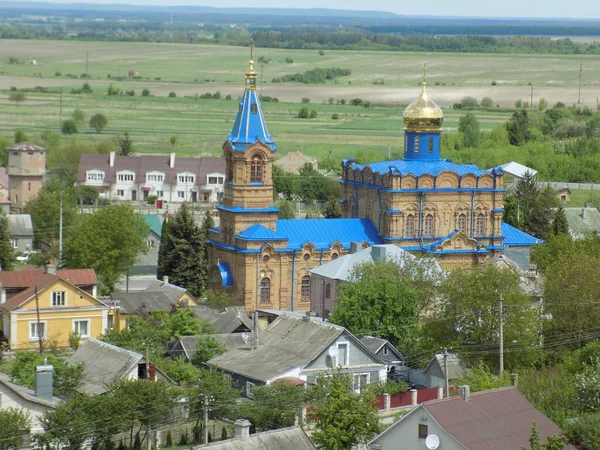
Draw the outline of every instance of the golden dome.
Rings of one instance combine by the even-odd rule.
[[[426,89],[425,76],[422,83],[422,90],[419,98],[410,104],[405,110],[403,115],[405,127],[407,131],[437,131],[441,128],[443,120],[443,113],[441,109],[428,95]]]

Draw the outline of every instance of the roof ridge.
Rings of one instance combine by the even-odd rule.
[[[126,349],[123,348],[92,337],[88,337],[85,342],[90,342],[99,344],[101,346],[105,346],[121,352],[121,353],[125,353],[133,355],[138,357],[143,358],[143,355],[139,353]]]

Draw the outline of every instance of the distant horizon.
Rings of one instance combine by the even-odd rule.
[[[486,4],[472,0],[458,0],[450,4],[442,0],[432,0],[426,3],[401,5],[390,8],[389,0],[373,0],[367,4],[369,8],[364,7],[365,3],[354,0],[305,0],[301,8],[292,0],[260,0],[253,2],[246,0],[176,0],[176,4],[169,4],[169,0],[128,0],[124,1],[106,0],[0,0],[0,6],[4,3],[18,4],[35,3],[48,3],[56,5],[67,5],[79,4],[105,6],[115,5],[162,7],[208,7],[220,9],[235,8],[268,9],[283,9],[312,10],[319,9],[369,12],[392,13],[400,16],[442,18],[455,18],[509,20],[576,20],[587,21],[600,20],[600,2],[589,0],[574,0],[567,4],[558,0],[531,0],[523,2],[522,0],[507,0],[502,3],[494,3]],[[541,10],[544,15],[537,14]],[[522,14],[515,14],[518,10]]]

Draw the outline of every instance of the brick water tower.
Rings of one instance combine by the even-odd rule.
[[[43,180],[45,173],[45,165],[46,149],[26,142],[22,142],[6,148],[6,164],[9,181],[9,197],[13,208],[22,209],[30,199],[37,195],[43,184]]]

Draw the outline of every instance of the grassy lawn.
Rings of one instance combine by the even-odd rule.
[[[575,207],[584,207],[587,202],[591,206],[600,206],[600,192],[591,190],[579,190],[571,189],[570,202],[561,202],[562,206],[566,208]]]

